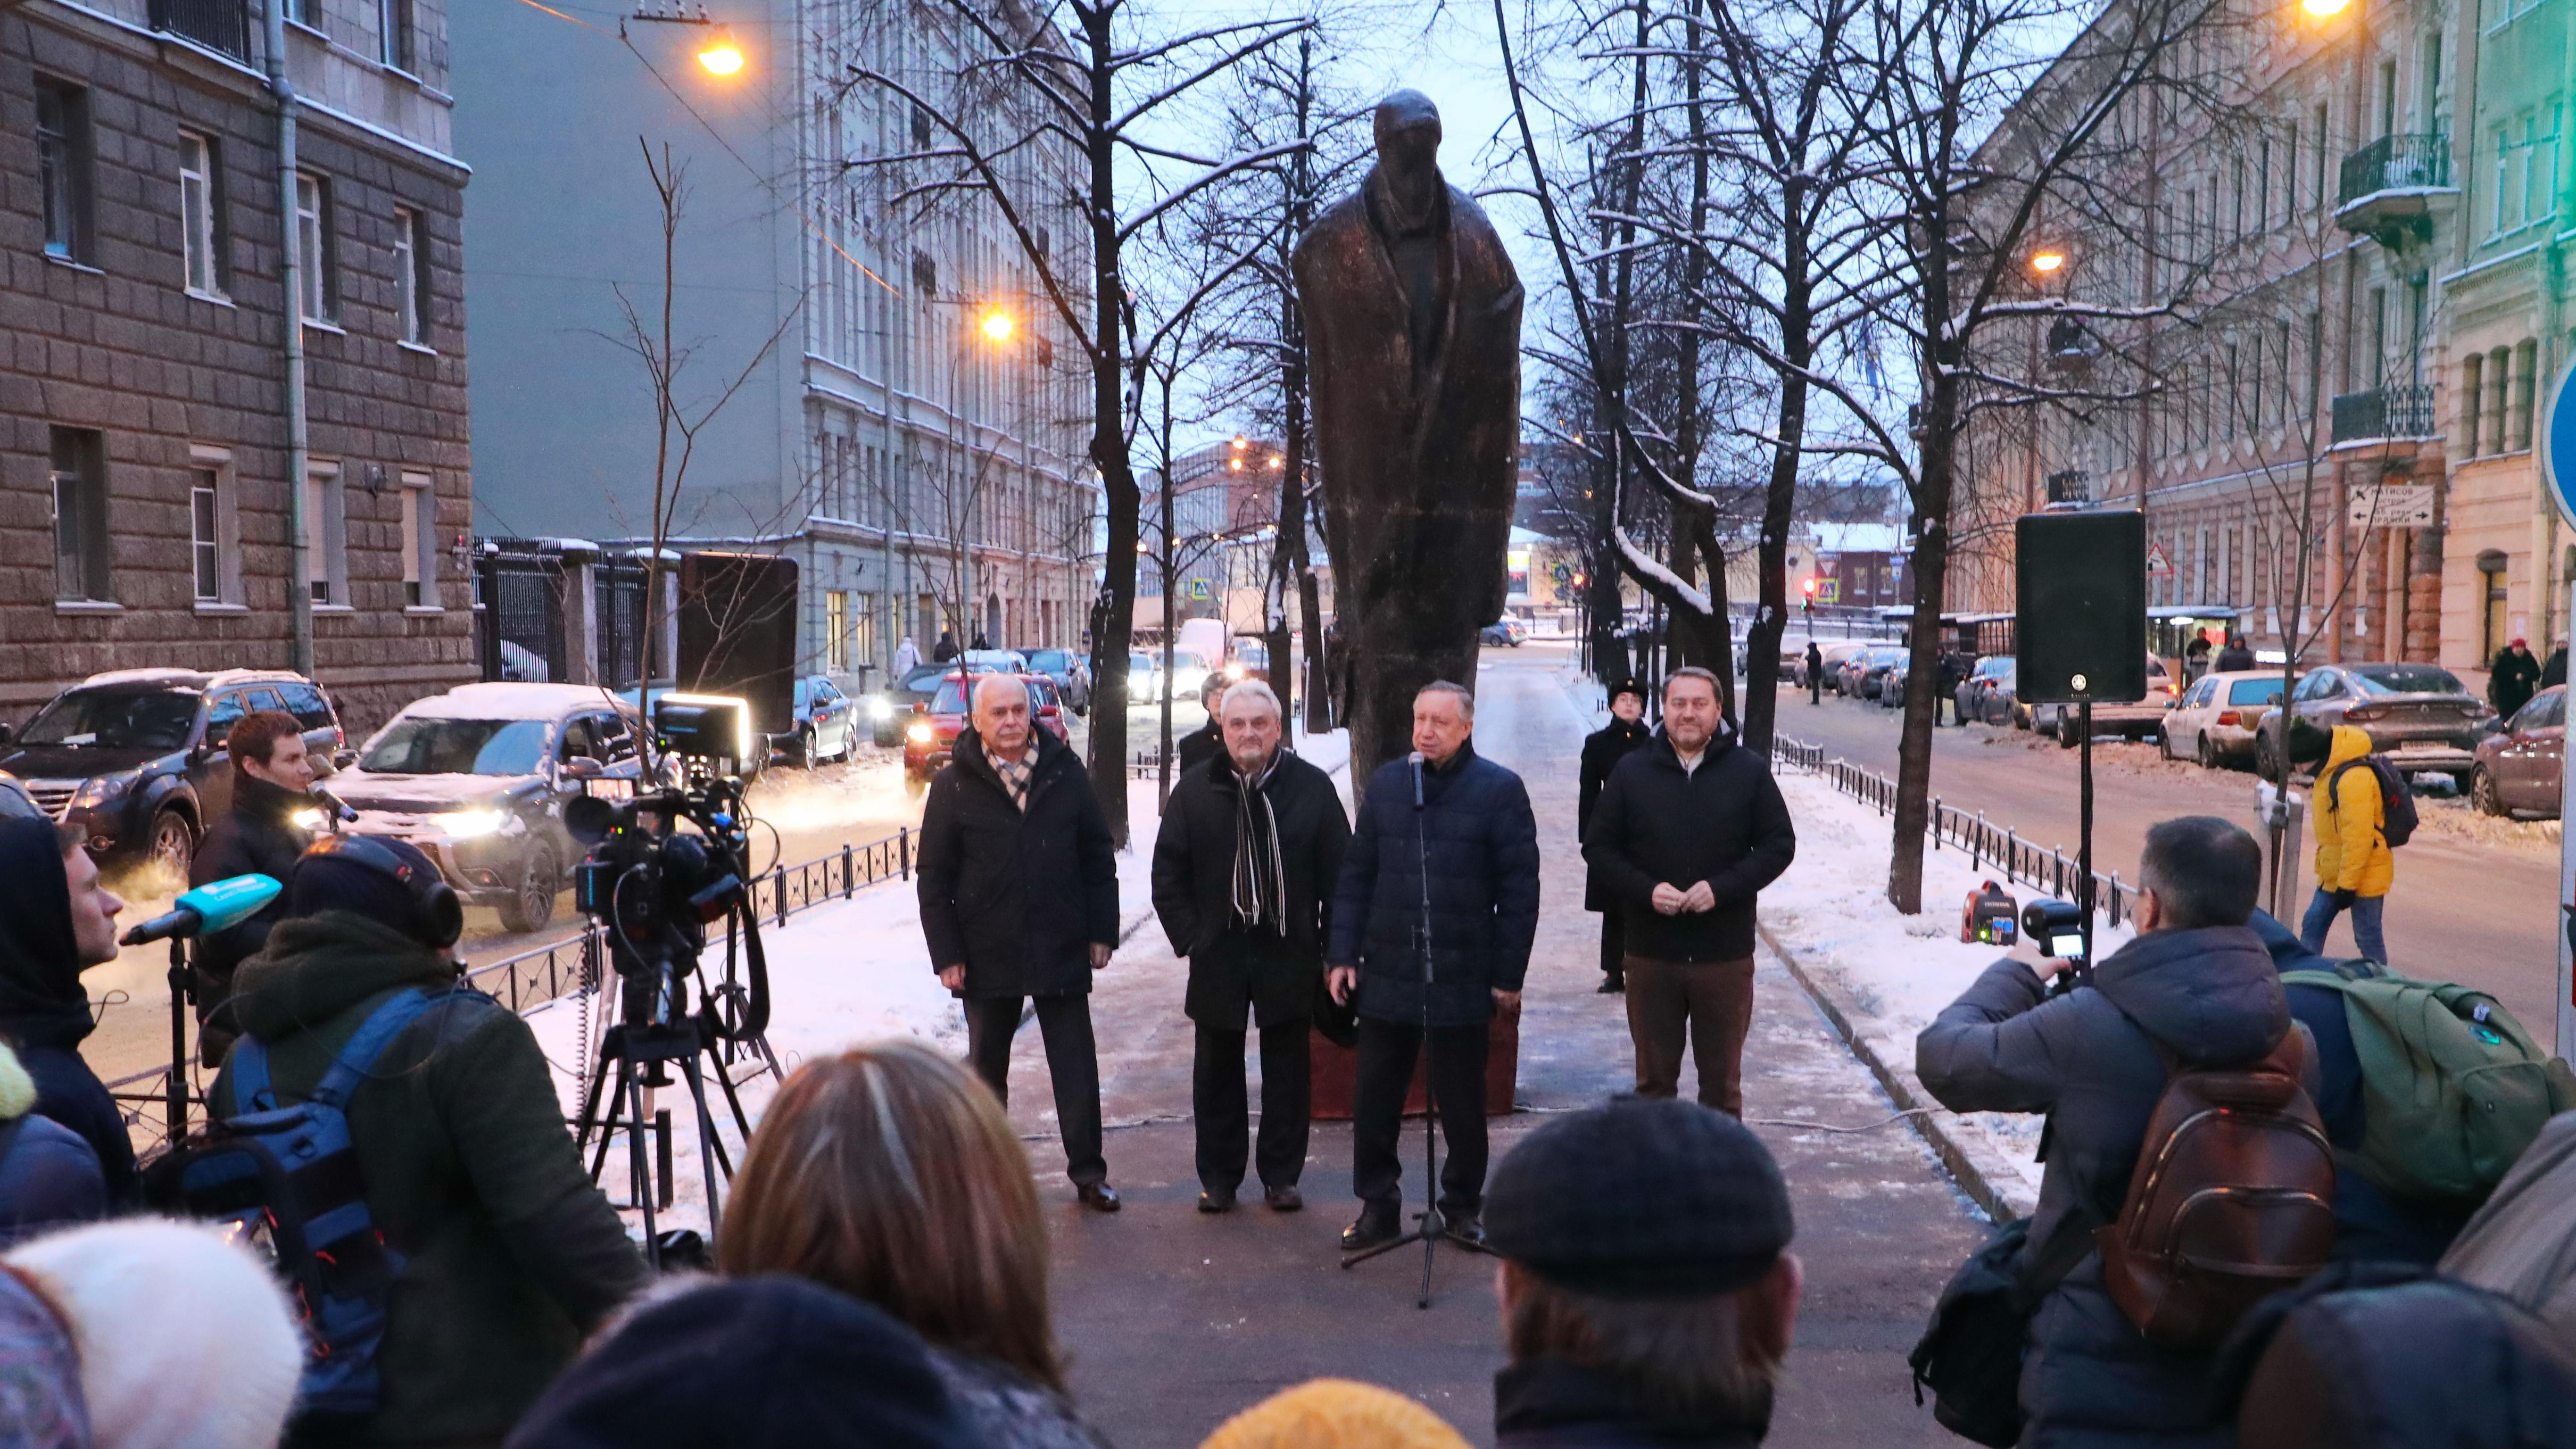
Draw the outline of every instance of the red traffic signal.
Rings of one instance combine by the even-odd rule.
[[[1817,591],[1817,580],[1812,576],[1803,581],[1802,585],[1803,593],[1809,600],[1813,599]]]

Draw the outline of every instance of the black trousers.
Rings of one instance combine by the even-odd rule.
[[[1362,1018],[1358,1022],[1358,1057],[1353,1126],[1353,1179],[1355,1195],[1364,1203],[1402,1207],[1403,1107],[1417,1056],[1423,1052],[1426,1033],[1421,1026]],[[1480,1213],[1488,1154],[1484,1093],[1488,1032],[1485,1023],[1434,1027],[1428,1030],[1428,1087],[1447,1148],[1438,1195],[1441,1212],[1452,1218]]]
[[[1604,975],[1614,981],[1622,980],[1624,969],[1624,921],[1621,905],[1611,903],[1600,912],[1601,920],[1600,963]]]
[[[1087,993],[1034,997],[1036,1019],[1042,1033],[1069,1179],[1078,1186],[1105,1182],[1107,1173],[1103,1156],[1098,1064]],[[1013,1040],[1018,1028],[1023,997],[968,997],[961,1003],[968,1028],[970,1066],[1006,1106],[1008,1101],[1008,1074]]]
[[[1250,1147],[1245,1076],[1247,1032],[1197,1026],[1193,1075],[1193,1108],[1196,1132],[1196,1169],[1203,1188],[1232,1192],[1243,1184]],[[1293,1187],[1299,1182],[1308,1144],[1310,1116],[1309,1020],[1303,1017],[1259,1029],[1262,1077],[1261,1118],[1254,1164],[1263,1187]]]

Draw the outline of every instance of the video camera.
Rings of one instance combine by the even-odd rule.
[[[2024,936],[2036,945],[2042,956],[2072,961],[2079,977],[2089,975],[2084,914],[2076,903],[2058,899],[2041,899],[2029,903],[2022,911],[2021,925]]]
[[[693,973],[706,946],[708,926],[727,922],[727,984],[706,994],[731,1008],[732,1020],[706,1013],[708,1035],[735,1041],[762,1034],[769,1011],[765,962],[745,883],[748,833],[739,780],[722,777],[614,801],[586,795],[566,803],[563,819],[567,832],[590,849],[574,872],[575,905],[603,927],[610,960],[625,982],[625,1018],[631,1025],[667,1026],[686,1013],[680,983]],[[752,971],[748,999],[731,983],[734,941],[740,939]]]

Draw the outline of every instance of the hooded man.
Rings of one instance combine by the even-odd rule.
[[[279,710],[250,712],[233,725],[225,744],[235,771],[230,809],[207,833],[191,862],[190,885],[196,886],[247,874],[262,874],[283,883],[312,838],[295,816],[314,807],[309,791],[316,773],[295,717]],[[245,921],[199,938],[193,959],[198,978],[197,1014],[200,1025],[200,1059],[205,1066],[218,1066],[236,1033],[228,1012],[218,1019],[239,963],[256,952],[288,907],[283,893]]]
[[[893,678],[899,681],[919,667],[921,660],[920,652],[911,635],[904,635],[893,656],[892,669]]]
[[[125,1204],[136,1196],[135,1155],[121,1114],[109,1092],[77,1050],[96,1025],[80,976],[84,970],[117,959],[116,916],[125,903],[102,886],[96,865],[77,836],[43,820],[0,819],[0,1036],[11,1043],[36,1090],[34,1112],[79,1134],[97,1155],[111,1203]]]
[[[2373,749],[2369,734],[2355,725],[2337,725],[2332,730],[2329,754],[2309,792],[2317,888],[2301,925],[2300,942],[2309,953],[2322,954],[2336,916],[2349,910],[2356,949],[2362,956],[2385,965],[2388,960],[2383,931],[2384,904],[2393,885],[2394,855],[2385,838],[2385,806],[2378,777],[2364,762]]]
[[[430,858],[402,840],[331,835],[306,852],[287,883],[288,915],[234,977],[233,1011],[243,1035],[265,1046],[270,1083],[281,1105],[302,1099],[376,1010],[411,990],[437,998],[389,1041],[351,1095],[345,1113],[368,1212],[387,1246],[399,1254],[379,1356],[381,1405],[331,1444],[498,1442],[612,1308],[644,1284],[644,1262],[619,1219],[578,1158],[547,1063],[528,1024],[487,995],[457,988],[460,970],[450,951],[462,923],[461,909]],[[218,1119],[247,1110],[234,1088],[244,1048],[237,1041],[208,1098]]]
[[[2259,667],[2254,655],[2247,646],[2241,634],[2229,632],[2226,643],[2215,656],[2213,667],[2217,672],[2231,672],[2250,671]]]
[[[1578,792],[1578,840],[1588,833],[1595,805],[1614,768],[1624,757],[1647,744],[1653,733],[1642,721],[1646,702],[1644,685],[1632,679],[1622,681],[1611,691],[1609,704],[1613,719],[1606,727],[1587,736],[1582,746]],[[1600,962],[1605,979],[1597,989],[1600,994],[1619,994],[1625,991],[1623,920],[1618,900],[1597,878],[1587,876],[1585,910],[1602,914]]]

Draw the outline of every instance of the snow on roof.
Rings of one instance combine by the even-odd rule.
[[[480,682],[455,686],[445,693],[415,701],[401,712],[407,715],[440,718],[491,719],[551,719],[577,708],[612,704],[610,693],[595,685],[518,682]]]
[[[1892,553],[1901,551],[1907,546],[1900,526],[1884,523],[1853,522],[1849,523],[1816,523],[1808,525],[1817,551],[1827,553],[1864,552]]]

